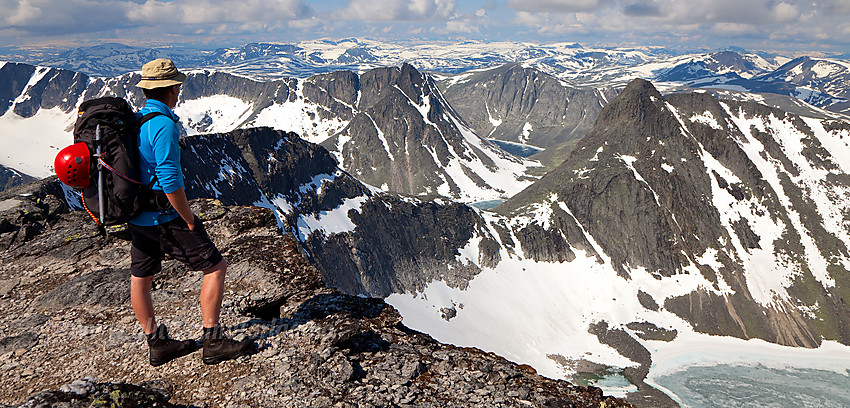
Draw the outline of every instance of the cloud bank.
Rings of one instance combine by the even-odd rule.
[[[206,36],[207,41],[223,40],[238,35],[249,39],[252,35],[267,34],[260,40],[366,36],[404,39],[414,35],[422,39],[463,39],[536,41],[544,42],[571,41],[701,47],[738,45],[783,46],[804,46],[850,51],[850,0],[463,0],[242,0],[237,2],[214,0],[0,0],[0,44],[10,45],[38,37],[42,42],[67,36],[95,42],[98,38],[152,40],[158,36],[173,41],[192,42],[192,36]]]

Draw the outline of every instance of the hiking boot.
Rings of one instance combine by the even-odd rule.
[[[203,363],[208,364],[217,364],[223,361],[237,358],[244,355],[250,354],[254,348],[253,342],[247,338],[242,341],[237,341],[223,335],[221,326],[217,325],[212,328],[204,328],[203,345]]]
[[[166,363],[174,359],[191,353],[197,349],[197,345],[195,341],[191,340],[178,341],[170,338],[168,334],[165,324],[160,324],[154,332],[148,335],[148,343],[150,350],[150,364],[153,366],[158,366]]]

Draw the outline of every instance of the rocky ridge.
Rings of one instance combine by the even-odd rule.
[[[13,187],[18,185],[25,184],[32,182],[36,180],[35,178],[19,172],[8,168],[4,166],[0,165],[0,191]]]
[[[405,328],[397,311],[379,299],[345,295],[326,287],[318,270],[308,261],[291,235],[280,234],[271,211],[255,207],[227,207],[214,200],[195,200],[191,204],[230,263],[222,320],[237,338],[250,337],[260,346],[257,354],[213,366],[204,366],[196,353],[154,369],[147,364],[146,348],[128,301],[129,242],[121,227],[101,236],[83,212],[68,212],[55,179],[11,189],[0,196],[3,231],[0,258],[0,363],[0,402],[17,406],[152,406],[332,406],[343,407],[370,406],[491,406],[520,407],[627,406],[623,401],[603,396],[600,390],[542,378],[527,366],[520,366],[489,353],[437,343],[427,335]],[[189,272],[176,261],[166,261],[156,281],[153,295],[160,321],[167,324],[174,337],[198,339],[200,318],[197,304],[201,275]]]
[[[536,165],[507,153],[472,131],[463,119],[445,99],[431,76],[421,73],[408,63],[400,67],[378,68],[363,73],[347,99],[355,114],[343,130],[321,143],[324,147],[333,152],[341,167],[365,183],[387,190],[410,195],[440,195],[466,202],[508,197],[533,181],[525,175],[527,169]]]

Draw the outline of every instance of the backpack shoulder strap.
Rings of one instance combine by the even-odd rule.
[[[155,111],[148,113],[141,117],[137,123],[137,126],[141,127],[142,125],[151,119],[158,116],[167,116],[166,114],[161,112]],[[173,120],[173,118],[169,117],[169,118]]]

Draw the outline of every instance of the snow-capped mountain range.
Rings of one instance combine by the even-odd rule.
[[[432,79],[409,65],[398,68],[375,68],[360,75],[347,71],[318,75],[305,79],[289,79],[261,82],[230,74],[207,71],[191,71],[181,91],[180,101],[175,111],[181,118],[187,134],[226,132],[234,129],[265,126],[297,133],[312,143],[323,143],[334,154],[343,169],[380,188],[412,195],[441,195],[466,202],[504,199],[520,191],[534,180],[525,173],[540,164],[509,154],[473,132],[444,99]],[[0,77],[8,78],[0,99],[5,104],[0,120],[4,135],[0,140],[7,157],[0,157],[0,164],[37,177],[52,175],[52,158],[59,149],[71,143],[70,131],[76,115],[74,108],[83,100],[102,95],[111,94],[127,98],[139,109],[145,100],[134,85],[140,77],[134,73],[103,80],[65,70],[9,63],[0,67]]]
[[[380,66],[398,66],[407,62],[421,70],[448,73],[462,73],[470,70],[495,67],[509,63],[522,63],[579,85],[602,87],[622,86],[635,77],[658,82],[660,90],[678,85],[699,86],[719,86],[729,81],[754,80],[764,88],[766,84],[788,82],[801,86],[800,92],[810,90],[841,98],[842,83],[833,83],[847,73],[843,60],[820,56],[794,58],[766,52],[751,52],[735,48],[726,51],[682,54],[658,47],[616,48],[585,47],[576,43],[539,44],[516,42],[484,42],[396,44],[372,40],[354,38],[338,40],[314,40],[295,43],[252,43],[239,47],[208,50],[179,47],[156,48],[152,49],[131,47],[120,44],[107,44],[58,52],[40,52],[29,58],[25,55],[10,55],[7,60],[66,69],[100,77],[111,77],[137,71],[144,62],[157,57],[171,58],[186,69],[213,69],[265,80],[287,77],[305,78],[316,74],[341,70],[363,71]],[[780,74],[802,64],[810,65],[789,76]],[[803,79],[811,68],[815,74],[811,81]],[[730,84],[734,86],[748,88],[757,85]],[[794,64],[779,70],[783,65],[790,62]]]
[[[846,60],[821,56],[789,57],[773,53],[748,51],[737,48],[716,52],[680,53],[656,47],[612,48],[586,47],[576,43],[539,44],[518,42],[409,43],[403,44],[351,38],[339,40],[314,40],[295,43],[253,43],[238,47],[209,50],[175,47],[147,49],[115,44],[107,44],[58,52],[32,52],[32,58],[22,55],[10,55],[6,60],[66,69],[98,77],[112,77],[135,71],[146,61],[159,57],[172,58],[184,69],[209,69],[265,80],[293,77],[300,78],[340,70],[362,72],[376,67],[393,66],[409,63],[419,70],[455,74],[512,63],[521,63],[577,85],[601,88],[620,88],[636,77],[651,80],[664,92],[680,89],[705,88],[733,89],[743,91],[777,93],[800,98],[814,105],[838,112],[846,112],[847,68]]]

